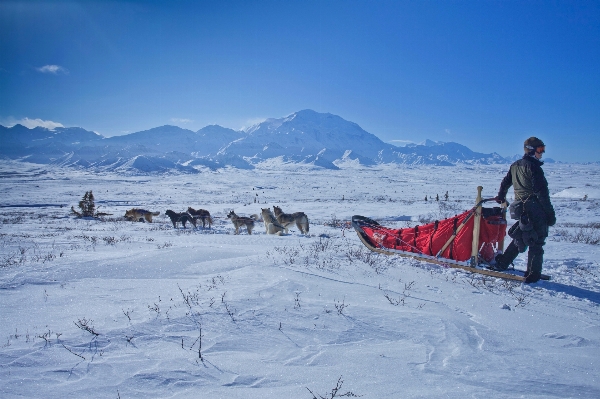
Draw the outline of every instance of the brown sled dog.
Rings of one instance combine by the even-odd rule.
[[[204,228],[207,223],[210,229],[211,228],[213,221],[213,220],[209,212],[209,211],[202,209],[195,210],[194,208],[190,207],[189,206],[187,212],[195,218],[193,219],[201,219],[202,221],[202,227]]]
[[[152,223],[152,217],[160,215],[160,212],[153,212],[143,209],[133,208],[126,211],[125,214],[125,218],[131,221],[136,221],[144,220],[149,223]]]
[[[289,226],[295,223],[298,228],[302,234],[308,234],[309,230],[309,222],[308,218],[304,212],[296,212],[292,214],[287,214],[283,212],[281,208],[277,206],[273,206],[274,212],[278,222],[285,228],[285,233],[287,233]]]
[[[254,214],[249,217],[244,217],[238,216],[232,209],[227,216],[232,222],[235,228],[235,235],[239,234],[239,227],[246,226],[249,235],[251,235],[255,224],[255,221],[258,220],[258,215]]]
[[[266,234],[271,234],[282,235],[285,229],[277,220],[270,208],[261,208],[261,213],[266,230]]]
[[[177,222],[181,222],[183,226],[183,228],[186,228],[186,223],[189,221],[194,227],[195,229],[196,225],[196,222],[194,218],[190,214],[186,212],[178,213],[171,210],[168,210],[164,213],[171,219],[172,225],[173,223],[174,228],[177,228]]]

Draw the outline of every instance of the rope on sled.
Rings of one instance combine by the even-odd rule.
[[[438,229],[439,221],[437,220],[435,220],[434,225],[434,230],[430,236],[429,244],[428,248],[431,256],[435,255],[433,253],[432,247],[433,239]]]
[[[396,236],[397,243],[403,244],[409,247],[415,251],[409,251],[415,253],[422,255],[427,255],[424,253],[415,246],[408,243],[400,238],[401,237]],[[374,243],[381,249],[385,249],[383,250],[389,249],[377,242]],[[396,246],[401,246],[399,245],[398,245]]]
[[[410,252],[415,253],[422,255],[427,255],[416,247],[416,237],[418,233],[418,226],[415,226],[414,231],[415,229],[415,235],[413,241],[414,245],[407,242],[402,239],[400,234],[402,230],[400,230],[399,234],[395,235],[394,236],[396,240],[396,246],[405,245],[412,249]],[[374,240],[372,240],[377,247],[384,250],[388,249],[380,243]],[[377,226],[362,222],[363,225],[367,225],[375,229],[382,226]]]

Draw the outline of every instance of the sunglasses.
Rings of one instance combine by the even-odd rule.
[[[536,148],[536,153],[542,154],[545,153],[545,146],[540,146]]]

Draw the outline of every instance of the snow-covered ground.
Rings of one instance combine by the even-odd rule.
[[[286,171],[273,171],[268,164],[251,171],[235,169],[191,175],[150,176],[96,175],[74,170],[0,160],[0,398],[314,398],[351,395],[372,398],[600,398],[600,166],[545,165],[559,221],[548,240],[544,270],[553,279],[528,286],[414,261],[367,252],[346,222],[356,213],[392,226],[405,226],[458,213],[473,206],[477,186],[482,184],[484,197],[493,197],[508,166],[407,167],[391,166],[333,171],[291,167]],[[268,236],[259,221],[253,235],[233,235],[233,227],[225,215],[230,208],[243,215],[259,214],[261,207],[279,205],[286,212],[304,211],[310,218],[310,234],[304,237],[293,228],[288,236]],[[163,213],[168,209],[182,211],[189,207],[208,209],[216,219],[212,229],[174,229]],[[75,219],[70,212],[87,190],[93,190],[100,211],[113,214],[100,220]],[[151,224],[124,221],[124,211],[135,206],[161,212]],[[519,256],[515,267],[523,269],[525,255]]]

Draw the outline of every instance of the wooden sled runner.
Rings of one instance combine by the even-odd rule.
[[[522,271],[516,270],[498,271],[487,269],[497,253],[502,252],[507,225],[506,216],[506,203],[499,207],[486,208],[482,205],[495,199],[481,199],[482,186],[479,186],[476,204],[472,209],[454,217],[410,228],[394,229],[381,226],[378,222],[363,216],[356,215],[352,217],[352,224],[363,244],[372,251],[388,255],[396,255],[410,257],[442,266],[461,269],[469,272],[518,281],[525,281]],[[542,279],[549,280],[550,276],[542,275]]]

